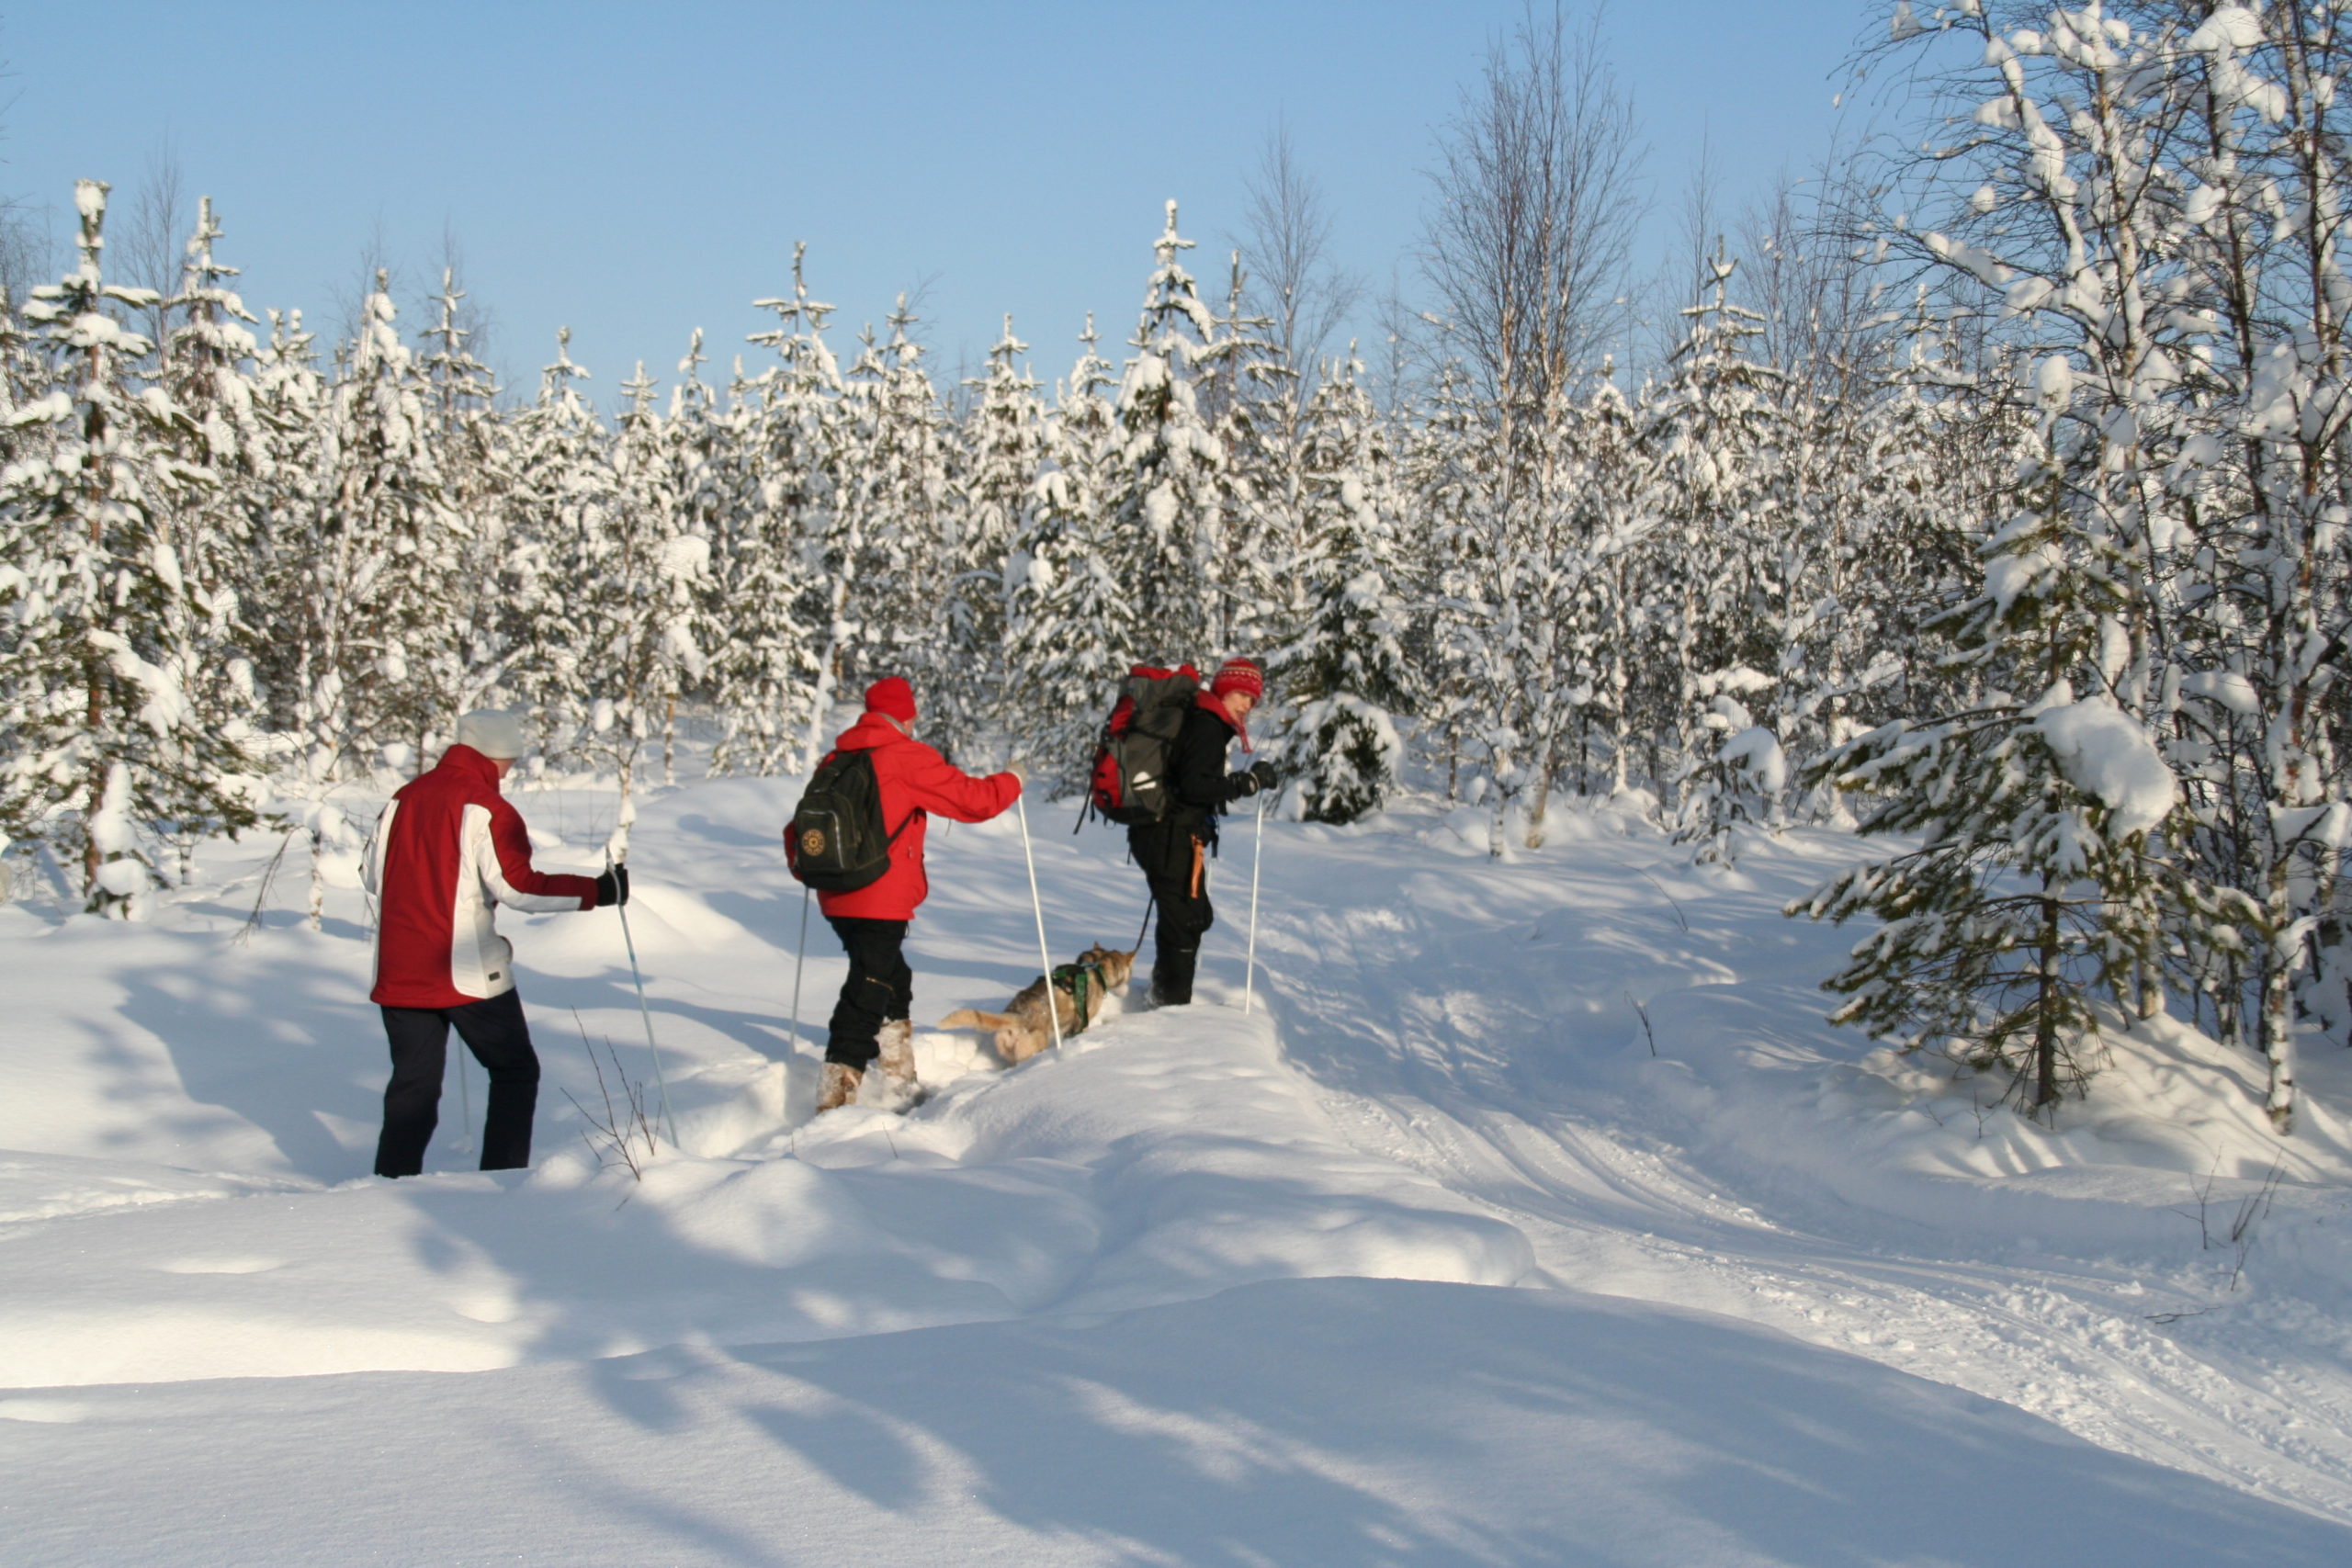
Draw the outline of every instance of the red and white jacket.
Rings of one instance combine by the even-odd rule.
[[[594,877],[542,874],[533,869],[528,834],[517,811],[503,795],[495,765],[471,747],[450,747],[435,767],[399,790],[379,819],[363,870],[367,887],[378,899],[375,984],[369,998],[381,1006],[447,1009],[505,993],[515,986],[511,945],[494,931],[495,904],[527,911],[583,910],[596,907]]]

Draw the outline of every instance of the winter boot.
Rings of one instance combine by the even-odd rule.
[[[857,1099],[863,1077],[861,1070],[843,1064],[828,1061],[823,1066],[823,1073],[815,1111],[820,1113],[854,1103]]]
[[[1153,1009],[1183,1005],[1191,1003],[1198,949],[1186,950],[1162,949],[1153,967],[1148,996],[1148,1004]]]
[[[894,1100],[902,1107],[920,1099],[916,1065],[911,1044],[911,1023],[910,1020],[900,1019],[886,1022],[877,1034],[878,1064]]]

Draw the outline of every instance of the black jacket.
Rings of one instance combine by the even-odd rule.
[[[1170,750],[1169,773],[1174,803],[1162,820],[1129,829],[1130,852],[1148,873],[1161,869],[1173,875],[1180,863],[1189,867],[1192,839],[1214,845],[1217,836],[1217,818],[1230,801],[1255,793],[1255,780],[1246,772],[1227,771],[1227,747],[1239,732],[1230,721],[1197,705],[1187,712]]]

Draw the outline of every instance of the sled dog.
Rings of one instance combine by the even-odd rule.
[[[1052,977],[1052,993],[1063,1037],[1079,1034],[1100,1015],[1105,997],[1128,984],[1136,950],[1121,952],[1098,945],[1088,948],[1074,964],[1056,968]],[[1019,992],[1001,1014],[964,1008],[943,1018],[940,1027],[993,1030],[997,1050],[1009,1066],[1017,1066],[1052,1043],[1055,1032],[1046,1012],[1046,979],[1042,976]]]

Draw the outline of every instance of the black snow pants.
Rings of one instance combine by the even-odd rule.
[[[435,1131],[445,1074],[447,1038],[451,1026],[488,1073],[490,1086],[481,1144],[481,1170],[527,1168],[539,1070],[518,992],[510,992],[448,1009],[381,1008],[391,1056],[392,1073],[384,1094],[384,1119],[374,1168],[379,1177],[419,1175],[426,1148]]]
[[[1129,829],[1130,853],[1147,877],[1156,907],[1156,950],[1149,991],[1155,1006],[1190,1003],[1201,941],[1215,920],[1206,884],[1207,846],[1193,827],[1181,821],[1165,821]]]
[[[913,975],[901,952],[910,921],[827,915],[826,919],[840,939],[849,960],[849,973],[831,1018],[825,1060],[865,1071],[878,1055],[877,1036],[884,1023],[910,1018]]]

